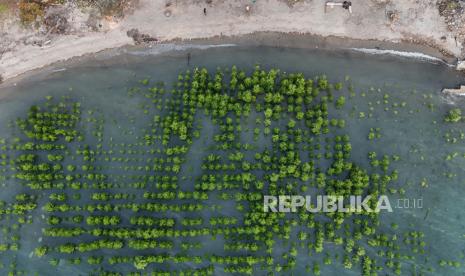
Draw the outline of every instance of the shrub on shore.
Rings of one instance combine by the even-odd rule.
[[[24,0],[19,2],[19,16],[21,21],[24,25],[28,25],[33,23],[34,22],[39,18],[43,17],[45,12],[44,11],[44,6],[41,5],[35,2],[31,2],[26,0]]]
[[[0,15],[4,13],[8,10],[8,7],[4,4],[0,3]]]
[[[38,21],[41,21],[46,13],[47,8],[53,5],[70,3],[73,1],[65,0],[34,1],[32,0],[20,0],[18,5],[19,11],[19,16],[22,24],[26,25],[26,26]],[[79,6],[84,7],[92,7],[96,9],[103,16],[122,16],[124,11],[126,7],[130,5],[133,2],[126,0],[79,0],[77,2]],[[3,4],[0,4],[0,14],[5,10],[7,10],[7,6]]]

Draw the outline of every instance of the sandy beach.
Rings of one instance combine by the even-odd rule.
[[[119,20],[108,18],[102,21],[102,31],[75,31],[71,34],[44,37],[45,42],[40,45],[17,43],[0,56],[0,74],[4,80],[10,79],[32,70],[60,61],[108,49],[134,44],[134,40],[126,34],[130,29],[136,29],[142,34],[157,39],[158,43],[181,40],[185,41],[207,38],[221,39],[226,42],[229,38],[259,32],[263,38],[268,33],[274,33],[281,46],[296,46],[291,40],[286,43],[286,33],[316,35],[323,46],[328,41],[343,48],[364,45],[368,48],[381,48],[420,52],[441,58],[453,64],[464,57],[463,41],[448,29],[447,25],[440,16],[436,6],[428,1],[420,4],[414,1],[374,1],[354,2],[352,14],[341,8],[336,7],[325,10],[325,0],[302,1],[292,6],[281,0],[255,1],[221,1],[210,4],[198,1],[179,1],[167,6],[166,1],[156,0],[141,0],[130,14]],[[13,37],[12,30],[3,33],[4,38]],[[395,20],[388,16],[392,10],[397,12]],[[246,11],[247,4],[251,9]]]

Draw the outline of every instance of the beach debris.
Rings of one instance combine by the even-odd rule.
[[[51,40],[46,37],[31,37],[26,40],[25,40],[22,42],[26,45],[30,45],[40,47],[46,46],[50,44],[51,44]]]
[[[388,20],[392,23],[396,22],[399,18],[399,12],[396,10],[389,10],[387,11],[386,12],[386,16]]]
[[[285,1],[290,8],[294,7],[294,5],[296,5],[298,3],[304,2],[304,0],[287,0]],[[253,0],[254,4],[256,0]]]
[[[352,5],[351,1],[345,1],[341,2],[326,2],[325,7],[325,13],[327,9],[327,7],[333,8],[337,6],[340,6],[345,9],[349,11],[349,13],[352,13]]]
[[[352,5],[353,4],[349,1],[344,1],[342,5],[343,8],[347,10],[351,13],[352,13],[351,7]]]
[[[447,88],[442,90],[442,93],[455,95],[464,96],[465,96],[465,85],[461,85],[460,88],[454,89],[447,89]]]
[[[164,14],[166,17],[170,17],[172,14],[171,10],[165,10]]]
[[[66,71],[66,68],[60,68],[52,70],[53,73],[61,72]]]
[[[128,31],[127,32],[128,37],[134,38],[133,39],[136,45],[144,43],[154,42],[158,41],[158,39],[150,36],[151,35],[140,33],[139,30],[134,28]]]

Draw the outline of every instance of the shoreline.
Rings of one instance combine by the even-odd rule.
[[[399,0],[382,1],[376,0],[353,4],[352,14],[341,8],[325,9],[326,0],[303,0],[289,6],[287,1],[279,0],[255,1],[252,5],[249,0],[201,2],[177,1],[171,5],[162,0],[139,0],[136,5],[121,18],[106,17],[101,19],[98,31],[90,31],[85,17],[79,9],[71,9],[70,22],[72,29],[68,34],[50,36],[19,27],[4,29],[6,41],[12,45],[9,50],[0,55],[0,73],[6,81],[31,70],[74,58],[125,47],[151,47],[151,45],[134,45],[134,39],[128,33],[137,33],[149,41],[158,40],[154,45],[179,44],[219,44],[237,43],[252,46],[264,45],[275,47],[345,49],[356,48],[416,52],[439,58],[452,65],[465,58],[465,34],[452,31],[434,3],[423,3]],[[28,39],[29,35],[41,42],[39,47]],[[465,67],[465,61],[456,68]]]
[[[241,45],[248,46],[266,46],[292,48],[302,48],[306,49],[311,48],[317,49],[346,50],[352,50],[355,48],[363,48],[381,50],[391,50],[401,52],[407,52],[424,54],[441,60],[446,64],[455,66],[458,60],[455,56],[446,55],[439,49],[421,44],[417,44],[406,41],[393,41],[370,39],[359,39],[342,36],[324,36],[316,34],[305,33],[264,31],[265,32],[255,32],[243,35],[223,36],[218,36],[207,38],[201,38],[189,40],[183,39],[175,39],[167,42],[177,42],[182,44],[188,42],[199,44],[221,44],[236,43],[239,41]]]
[[[217,36],[206,38],[184,39],[173,39],[150,44],[135,45],[132,43],[125,43],[123,39],[106,44],[102,47],[89,47],[81,50],[75,54],[64,56],[53,55],[34,63],[26,65],[25,64],[15,65],[4,70],[9,73],[3,75],[4,79],[0,87],[6,85],[13,83],[33,75],[40,74],[41,70],[60,70],[68,64],[72,64],[76,62],[83,61],[88,58],[94,58],[100,55],[118,55],[125,51],[137,51],[135,50],[147,51],[148,49],[166,46],[168,48],[159,53],[180,50],[174,48],[173,45],[186,46],[190,47],[195,46],[207,46],[212,47],[225,45],[250,46],[261,46],[310,49],[347,50],[352,51],[363,50],[386,51],[386,53],[378,53],[384,55],[389,55],[402,57],[404,55],[389,54],[388,51],[395,51],[399,53],[426,55],[431,57],[431,60],[436,59],[449,66],[455,66],[457,63],[457,58],[445,55],[438,49],[428,46],[406,42],[399,42],[375,40],[352,39],[352,38],[333,36],[324,36],[312,34],[289,33],[273,32],[269,32],[255,32],[243,35],[221,36]],[[53,47],[44,49],[46,51],[59,51]],[[95,36],[95,40],[100,40],[100,36]],[[89,44],[89,37],[85,37],[86,40]],[[405,54],[404,58],[410,58]],[[412,57],[411,58],[415,60],[419,60]]]

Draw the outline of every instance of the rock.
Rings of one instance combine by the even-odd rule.
[[[460,88],[456,89],[443,89],[442,92],[446,94],[458,95],[462,96],[465,95],[465,85],[462,85]]]
[[[55,13],[47,16],[44,20],[45,25],[47,29],[48,33],[61,34],[65,34],[69,27],[67,18],[63,15],[61,14]]]
[[[132,37],[136,45],[137,44],[152,42],[158,41],[158,39],[154,38],[149,35],[140,33],[138,29],[132,29],[128,31],[127,32],[128,37]]]
[[[463,61],[459,61],[457,64],[456,69],[461,71],[465,71],[465,60],[461,60]]]
[[[95,31],[99,31],[102,25],[101,22],[100,17],[95,12],[91,12],[89,15],[86,23],[90,30]]]
[[[70,25],[68,21],[69,15],[70,15],[70,11],[68,7],[63,5],[63,6],[59,5],[55,6],[54,5],[47,8],[43,23],[46,30],[48,34],[64,34],[70,29]]]

